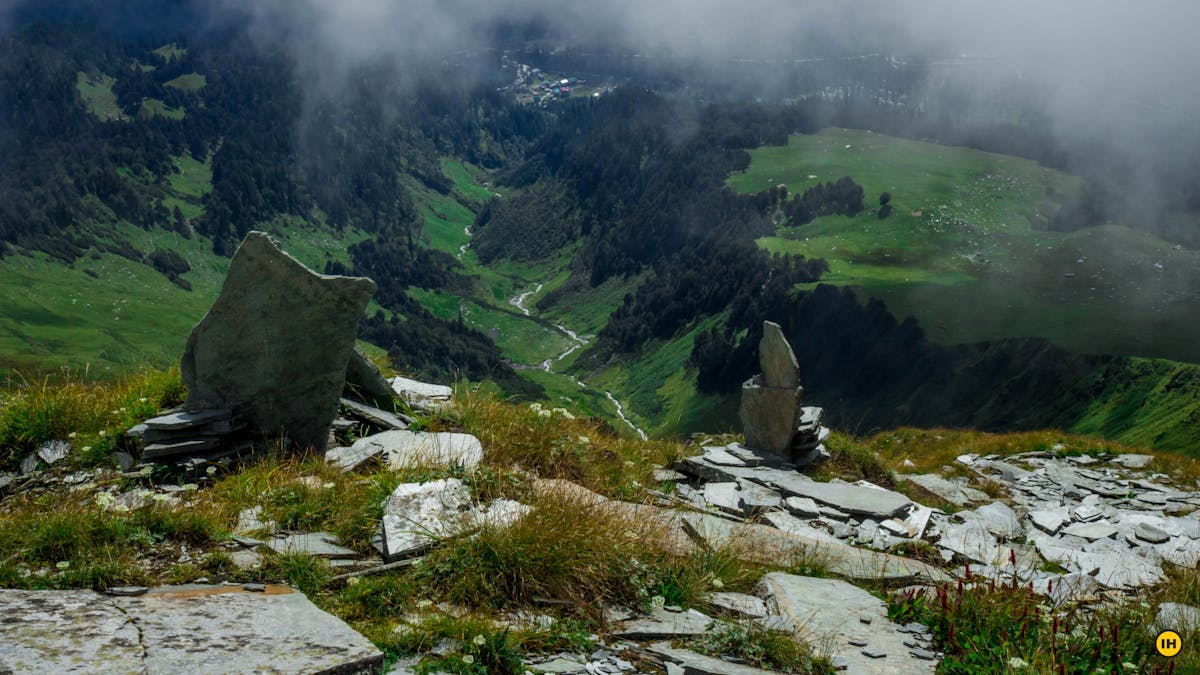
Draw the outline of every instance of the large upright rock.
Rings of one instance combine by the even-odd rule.
[[[347,365],[354,353],[357,322],[377,285],[367,278],[318,275],[281,250],[265,233],[251,232],[237,249],[218,300],[190,334],[181,364],[182,376],[188,388],[187,410],[230,408],[250,424],[252,432],[265,437],[285,437],[297,447],[323,452],[346,378]]]
[[[794,390],[800,386],[799,365],[791,346],[784,335],[779,324],[769,321],[763,321],[763,335],[759,347],[759,360],[764,386],[769,387]]]
[[[778,324],[764,320],[763,337],[759,346],[760,365],[763,373],[743,384],[739,412],[746,446],[788,458],[803,414],[801,402],[802,388],[799,383],[799,368],[793,352]]]

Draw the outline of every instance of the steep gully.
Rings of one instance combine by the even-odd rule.
[[[560,324],[553,324],[555,328],[572,341],[572,345],[558,356],[547,359],[540,364],[540,368],[547,372],[551,371],[553,363],[560,361],[575,351],[587,345],[589,341],[570,329]],[[648,439],[646,433],[626,417],[622,404],[609,390],[597,389],[602,393],[614,404],[618,417],[639,435],[642,440]],[[509,300],[509,304],[517,308],[526,316],[531,316],[530,310],[524,305],[529,297],[540,292],[544,285],[540,283],[534,289],[526,291],[515,296]],[[590,387],[584,382],[574,377],[570,376],[580,387]]]

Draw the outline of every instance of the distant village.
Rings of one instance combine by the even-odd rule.
[[[499,90],[512,93],[520,104],[545,107],[551,103],[571,97],[599,97],[613,90],[611,85],[597,86],[589,84],[585,80],[570,76],[545,72],[540,68],[518,62],[506,56],[502,56],[502,67],[514,73],[514,83]]]

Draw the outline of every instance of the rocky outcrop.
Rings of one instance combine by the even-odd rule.
[[[743,383],[739,413],[746,445],[750,449],[774,454],[800,466],[814,462],[826,455],[821,444],[827,434],[820,425],[822,409],[803,406],[798,362],[780,326],[774,322],[763,321],[763,335],[759,347],[760,374]]]
[[[231,409],[247,422],[253,436],[287,439],[291,446],[305,450],[324,451],[354,350],[358,319],[377,286],[369,279],[316,274],[284,252],[263,232],[250,232],[235,254],[219,298],[189,337],[180,368],[188,390],[186,410]]]

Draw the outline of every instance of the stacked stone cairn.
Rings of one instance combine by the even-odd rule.
[[[759,347],[760,373],[743,384],[739,414],[742,424],[746,447],[754,451],[770,453],[796,466],[805,466],[829,457],[822,443],[830,431],[821,425],[823,411],[820,407],[803,406],[798,361],[779,324],[769,321],[763,321],[763,335]]]

